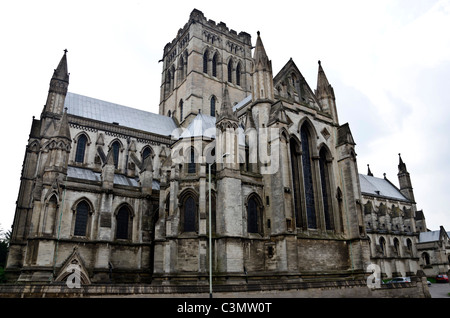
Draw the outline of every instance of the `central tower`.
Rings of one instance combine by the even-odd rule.
[[[188,23],[178,31],[176,38],[164,47],[162,80],[160,95],[159,113],[176,119],[185,128],[200,110],[205,115],[216,116],[220,111],[219,107],[223,102],[223,95],[225,84],[227,84],[231,104],[233,106],[251,94],[252,47],[251,42],[251,37],[248,33],[231,30],[223,22],[217,23],[211,20],[207,20],[201,11],[194,9],[191,13]]]

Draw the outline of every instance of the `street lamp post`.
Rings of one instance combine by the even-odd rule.
[[[215,162],[217,160],[214,160],[210,163],[208,163],[209,185],[209,237],[209,295],[211,299],[212,297],[212,246],[212,223],[211,202],[211,167]],[[226,153],[222,155],[222,158],[224,158],[230,154]]]

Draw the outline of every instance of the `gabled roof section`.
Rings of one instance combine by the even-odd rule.
[[[112,124],[116,124],[127,127],[164,136],[171,136],[172,132],[178,128],[173,118],[133,108],[89,97],[68,92],[65,101],[65,105],[68,109],[68,114],[81,117],[95,120]]]
[[[279,85],[283,84],[289,85],[293,84],[287,81],[287,77],[293,74],[295,74],[299,82],[300,92],[305,102],[309,103],[313,102],[314,106],[320,109],[320,105],[318,100],[316,96],[304,77],[301,73],[299,69],[294,62],[292,57],[278,73],[273,79],[275,89]]]
[[[398,188],[393,185],[389,180],[365,175],[359,174],[360,185],[361,189],[361,193],[371,196],[377,197],[397,200],[401,201],[410,202],[410,200],[403,195]]]

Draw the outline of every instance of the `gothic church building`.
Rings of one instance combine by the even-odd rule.
[[[379,263],[385,276],[415,274],[420,267],[414,250],[418,235],[417,221],[426,230],[423,215],[416,211],[409,174],[399,189],[390,182],[358,173],[354,140],[348,124],[340,124],[333,90],[319,61],[316,90],[311,88],[291,58],[275,77],[259,31],[253,48],[251,35],[228,28],[225,23],[206,19],[201,11],[193,10],[186,24],[172,41],[164,47],[159,114],[152,113],[69,92],[68,56],[66,51],[51,78],[48,97],[39,119],[33,119],[25,155],[6,271],[11,282],[57,282],[66,280],[70,264],[80,265],[82,284],[135,282],[158,284],[196,284],[207,281],[211,264],[215,284],[237,281],[258,282],[271,280],[306,281],[317,279],[364,279],[367,267],[371,262]],[[385,246],[396,237],[399,254],[395,258]],[[209,258],[209,235],[211,231],[212,254]],[[382,262],[389,252],[389,268]]]

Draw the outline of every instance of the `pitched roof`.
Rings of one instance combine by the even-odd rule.
[[[172,118],[162,115],[128,107],[113,103],[81,95],[68,92],[65,101],[65,105],[68,109],[68,114],[91,119],[108,123],[118,123],[119,125],[160,135],[170,136],[177,126]]]
[[[199,112],[191,122],[187,128],[181,133],[179,139],[185,138],[196,137],[205,137],[213,139],[217,138],[216,137],[216,118],[212,116],[205,115]],[[240,125],[238,128],[238,141],[239,145],[245,145],[245,137],[244,130]]]
[[[359,174],[360,185],[362,194],[366,194],[372,196],[382,197],[392,199],[404,201],[410,201],[401,193],[399,189],[386,179],[378,178],[376,177]]]
[[[215,138],[216,130],[216,118],[212,116],[205,115],[200,112],[191,122],[187,128],[183,132],[180,136],[180,138],[184,138],[204,136],[210,138]]]
[[[89,169],[81,168],[80,167],[68,166],[67,174],[69,178],[79,179],[84,180],[100,182],[101,180],[101,175],[99,172],[95,172]],[[135,177],[135,178],[128,177],[124,175],[118,174],[114,174],[114,184],[118,185],[122,185],[134,187],[139,187],[139,178]],[[153,180],[152,185],[153,189],[158,190],[160,189],[160,185],[157,180]]]
[[[419,243],[431,242],[436,241],[445,240],[446,235],[449,239],[450,237],[450,232],[446,232],[443,226],[441,226],[439,230],[425,232],[421,232],[419,236]]]

